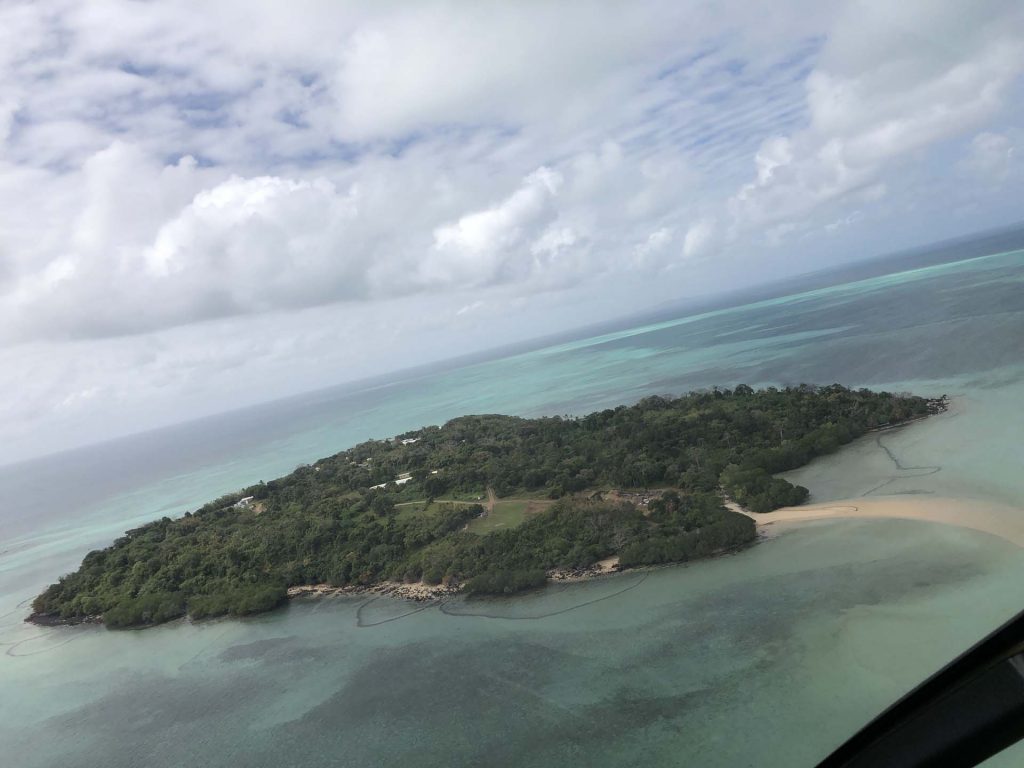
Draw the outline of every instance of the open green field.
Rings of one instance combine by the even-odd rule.
[[[479,534],[485,534],[493,531],[517,526],[533,515],[537,514],[550,506],[551,502],[546,500],[524,499],[518,498],[495,501],[493,511],[484,516],[470,521],[467,530]]]
[[[483,535],[492,531],[515,527],[530,517],[547,509],[554,502],[545,498],[518,497],[507,499],[495,499],[492,511],[482,517],[471,520],[466,528],[470,532]],[[488,504],[487,499],[478,500],[477,495],[473,495],[472,500],[464,500],[456,498],[437,499],[428,505],[427,500],[419,500],[402,502],[395,505],[398,517],[402,519],[434,513],[442,504],[471,505],[478,504],[486,509]]]

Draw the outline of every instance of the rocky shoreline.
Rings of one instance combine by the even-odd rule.
[[[597,562],[589,566],[578,568],[560,568],[548,572],[548,580],[564,582],[580,581],[596,577],[621,572],[618,555]]]
[[[421,603],[453,597],[463,592],[463,585],[430,585],[422,582],[406,583],[388,581],[369,586],[349,585],[338,587],[326,583],[294,586],[287,588],[287,599],[353,596],[377,596],[401,599]],[[558,569],[548,572],[548,582],[564,582],[579,581],[611,573],[618,572],[617,557],[584,568]],[[102,615],[94,615],[70,620],[51,614],[33,613],[24,620],[39,626],[49,627],[104,623]],[[616,560],[614,564],[608,566],[609,560]]]
[[[287,598],[372,595],[393,597],[418,602],[431,601],[453,596],[461,591],[461,586],[445,585],[429,585],[422,582],[411,583],[384,582],[370,586],[349,585],[338,587],[327,584],[299,585],[287,588]]]
[[[350,585],[339,587],[326,584],[300,585],[289,587],[287,591],[287,598],[346,596],[385,596],[419,602],[427,602],[452,597],[463,592],[463,585],[430,585],[422,582],[402,583],[389,581],[369,586]],[[547,575],[549,582],[568,582],[579,581],[619,572],[618,557],[611,557],[586,567],[553,569]]]

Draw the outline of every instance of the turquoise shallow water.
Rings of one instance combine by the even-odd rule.
[[[407,605],[344,599],[294,604],[284,612],[253,621],[173,625],[146,632],[110,633],[100,629],[62,629],[19,642],[5,661],[5,684],[23,692],[17,705],[6,709],[0,735],[17,765],[298,765],[302,764],[547,765],[568,761],[598,765],[734,765],[807,764],[911,682],[974,639],[977,628],[999,621],[1004,606],[985,597],[1020,580],[1022,562],[1016,549],[998,539],[945,526],[890,521],[810,524],[737,556],[686,568],[671,568],[549,590],[517,601],[464,603],[412,613]]]
[[[100,628],[39,629],[24,624],[25,602],[56,574],[74,567],[85,552],[145,519],[181,513],[225,491],[272,477],[370,436],[380,437],[466,412],[579,413],[644,396],[719,384],[841,383],[956,395],[950,414],[860,442],[792,474],[820,500],[889,492],[964,496],[1024,507],[1019,403],[1024,392],[1024,253],[1014,252],[891,275],[635,328],[450,370],[400,377],[384,386],[352,387],[0,470],[5,504],[0,513],[0,736],[5,764],[33,766],[226,765],[679,765],[797,765],[811,763],[897,695],[1023,606],[1020,550],[992,536],[945,526],[903,521],[830,521],[793,527],[777,539],[721,560],[557,588],[499,603],[456,603],[411,613],[403,602],[343,600],[300,603],[255,621],[173,625],[143,632],[112,633]]]

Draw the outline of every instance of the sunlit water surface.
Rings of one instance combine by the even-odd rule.
[[[110,632],[97,627],[42,629],[24,624],[28,600],[56,575],[75,567],[83,554],[139,522],[188,510],[223,492],[273,477],[371,436],[381,437],[467,412],[582,413],[652,394],[732,384],[842,383],[954,396],[951,412],[899,431],[868,437],[793,474],[818,500],[905,493],[984,499],[1024,508],[1020,403],[1024,401],[1024,251],[913,270],[631,329],[363,389],[351,387],[0,470],[0,652],[0,753],[6,766],[572,765],[809,765],[902,692],[1023,606],[1024,558],[1017,547],[987,534],[925,522],[845,520],[792,525],[772,540],[723,559],[557,587],[507,601],[456,601],[428,608],[387,600],[338,599],[294,603],[280,612],[249,621],[181,622],[141,632]]]

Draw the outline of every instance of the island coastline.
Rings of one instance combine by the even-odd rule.
[[[964,528],[995,536],[1024,549],[1024,510],[1006,505],[966,498],[932,497],[921,499],[896,496],[884,496],[875,498],[858,498],[814,503],[762,513],[750,512],[731,500],[725,500],[724,507],[754,519],[759,539],[744,546],[726,549],[701,560],[709,560],[739,551],[764,540],[769,540],[800,523],[833,520],[908,520]],[[301,585],[288,588],[288,599],[370,595],[419,602],[437,601],[464,594],[463,585],[431,585],[420,582],[406,584],[390,581],[368,586],[332,586],[328,584]],[[690,563],[668,563],[656,566],[621,567],[617,555],[583,568],[557,568],[548,572],[546,586],[555,584],[578,583],[623,573],[659,567],[679,567]]]
[[[385,596],[421,602],[441,600],[459,594],[503,596],[553,583],[581,581],[625,570],[686,563],[733,553],[762,539],[774,523],[860,513],[857,505],[802,506],[809,490],[777,476],[872,431],[896,428],[945,411],[949,400],[836,386],[754,390],[745,386],[692,393],[676,398],[655,397],[583,417],[534,419],[495,415],[466,416],[382,441],[370,441],[295,470],[292,474],[226,495],[174,521],[167,517],[128,532],[107,548],[88,553],[79,571],[63,577],[34,600],[30,623],[67,624],[101,621],[112,628],[155,625],[186,614],[198,620],[222,615],[243,616],[273,609],[287,599],[314,596]],[[876,508],[866,516],[894,516]]]

